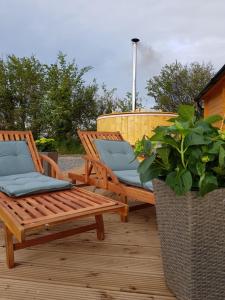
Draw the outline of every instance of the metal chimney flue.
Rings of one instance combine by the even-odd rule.
[[[131,39],[133,46],[133,70],[132,87],[132,111],[135,111],[136,109],[136,83],[137,67],[137,44],[140,40],[138,38],[134,38],[132,39]]]

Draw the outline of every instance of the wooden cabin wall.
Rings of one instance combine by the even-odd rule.
[[[214,114],[219,114],[223,116],[225,112],[225,104],[223,96],[224,96],[222,90],[221,90],[219,91],[218,91],[213,95],[209,98],[204,100],[204,116],[208,116]]]
[[[204,100],[204,117],[215,114],[220,114],[223,118],[225,115],[225,88],[223,87],[219,87],[221,88],[218,88],[208,95]],[[215,124],[218,128],[219,127],[221,126],[221,122],[219,122]]]

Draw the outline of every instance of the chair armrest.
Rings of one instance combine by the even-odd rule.
[[[50,167],[51,173],[51,177],[58,179],[63,179],[63,175],[59,167],[55,162],[55,161],[51,159],[51,158],[46,155],[42,154],[39,154],[41,161],[41,162],[43,166],[43,162],[46,161]]]
[[[89,176],[93,167],[96,172],[96,176],[105,183],[106,187],[109,180],[110,178],[114,184],[119,184],[119,181],[117,177],[113,172],[111,168],[110,168],[105,164],[98,160],[91,158],[88,156],[83,156],[83,158],[85,161],[85,175],[88,176]]]

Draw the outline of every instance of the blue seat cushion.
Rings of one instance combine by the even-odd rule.
[[[127,170],[136,170],[138,167],[139,163],[135,157],[134,152],[132,148],[129,143],[124,141],[119,141],[105,140],[95,139],[94,143],[98,152],[100,159],[103,162],[114,171]]]
[[[119,181],[120,181],[129,185],[140,187],[144,188],[148,190],[153,191],[153,186],[151,181],[145,183],[141,183],[139,175],[140,174],[136,171],[138,170],[124,170],[122,171],[114,171],[115,175],[118,177]]]
[[[6,176],[16,174],[21,174],[35,171],[35,167],[29,150],[27,145],[25,141],[0,141],[0,176]]]
[[[60,180],[43,175],[37,172],[29,172],[29,173],[4,176],[0,176],[0,191],[1,191],[9,196],[14,197],[39,193],[59,190],[71,188],[72,184],[68,181]]]

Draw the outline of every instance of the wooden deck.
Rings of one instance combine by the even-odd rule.
[[[97,241],[95,232],[83,233],[79,235],[55,241],[50,243],[29,248],[16,252],[17,267],[8,271],[5,264],[5,253],[2,232],[0,238],[0,300],[12,299],[21,300],[19,299],[75,300],[162,300],[171,300],[175,299],[165,284],[160,255],[159,238],[157,232],[154,207],[130,213],[129,223],[121,223],[118,215],[112,214],[105,216],[106,239],[102,241]],[[86,224],[88,219],[73,223],[77,225]]]

